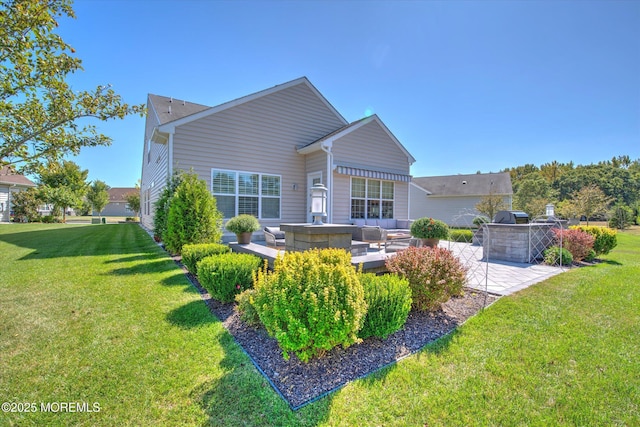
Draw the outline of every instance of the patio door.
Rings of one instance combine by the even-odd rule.
[[[322,181],[322,170],[317,172],[307,173],[307,186],[306,190],[307,194],[306,196],[307,202],[306,208],[307,216],[307,222],[310,223],[314,221],[311,214],[311,196],[310,191],[313,186],[318,183],[324,184]]]

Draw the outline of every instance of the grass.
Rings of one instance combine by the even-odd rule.
[[[0,402],[99,402],[99,413],[0,413],[0,425],[431,425],[640,425],[640,287],[640,229],[619,234],[619,245],[597,266],[574,269],[499,301],[469,321],[452,334],[399,363],[352,384],[294,413],[275,393],[208,309],[174,264],[136,224],[90,226],[13,224],[0,226],[0,262],[3,266],[0,286]]]

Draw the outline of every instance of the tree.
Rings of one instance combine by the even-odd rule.
[[[182,245],[194,243],[214,243],[219,242],[222,236],[222,214],[218,211],[215,199],[208,190],[205,182],[199,179],[195,173],[191,172],[183,175],[182,180],[170,201],[167,223],[167,228],[164,241],[168,249],[174,253],[181,253]]]
[[[597,214],[605,214],[612,199],[606,196],[602,190],[595,185],[591,185],[584,187],[573,196],[573,202],[575,205],[578,213],[585,216],[587,221],[587,226],[589,223],[589,219]]]
[[[136,183],[136,190],[128,193],[124,197],[128,204],[130,209],[134,211],[136,217],[139,216],[141,200],[140,197],[140,188]]]
[[[109,202],[109,195],[108,190],[111,188],[104,182],[99,180],[95,180],[89,187],[87,193],[87,201],[90,203],[93,210],[97,211],[100,216],[102,211]]]
[[[498,211],[507,209],[508,207],[504,200],[502,196],[497,195],[493,194],[488,194],[490,195],[485,196],[475,205],[475,209],[482,214],[487,216],[491,221],[495,216]]]
[[[87,185],[86,181],[88,174],[88,170],[81,170],[78,164],[71,161],[64,161],[60,163],[49,163],[46,169],[41,170],[39,179],[42,198],[45,202],[54,204],[54,216],[58,216],[61,208],[63,211],[63,222],[66,218],[66,208],[71,207],[75,208],[80,206],[87,190]]]
[[[513,202],[514,208],[524,211],[532,218],[542,215],[545,211],[545,206],[552,198],[552,193],[550,185],[544,178],[537,173],[533,173],[522,180],[516,193],[515,193]]]
[[[26,190],[20,191],[12,194],[12,202],[15,218],[18,218],[20,222],[30,222],[35,221],[40,217],[38,210],[39,207],[42,202],[39,191],[35,188],[29,188]]]
[[[167,221],[169,210],[171,200],[179,184],[181,183],[183,175],[181,171],[177,170],[172,177],[168,180],[159,197],[154,203],[154,232],[155,238],[163,241],[166,239]]]
[[[18,165],[22,172],[35,172],[47,162],[58,161],[68,154],[78,154],[82,147],[108,145],[112,142],[110,138],[98,132],[94,124],[78,125],[78,119],[93,118],[103,121],[124,117],[133,113],[141,114],[145,111],[142,105],[129,106],[108,86],[101,86],[89,91],[74,91],[66,81],[68,75],[82,69],[80,59],[72,56],[76,51],[54,32],[58,25],[57,18],[75,17],[70,0],[8,0],[0,2],[0,163]]]

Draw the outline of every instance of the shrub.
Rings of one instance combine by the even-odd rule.
[[[411,226],[411,234],[413,237],[425,239],[446,239],[449,234],[449,229],[446,223],[442,221],[426,217],[415,220]]]
[[[449,233],[449,240],[457,242],[471,242],[473,238],[473,231],[468,229],[451,229]]]
[[[223,302],[232,302],[237,294],[252,286],[253,277],[260,268],[262,262],[261,258],[254,255],[247,254],[225,253],[226,254],[212,255],[201,260],[197,265],[197,276],[200,283],[209,293],[214,298]]]
[[[585,258],[584,260],[588,262],[591,262],[595,260],[596,256],[595,250],[591,249],[588,254]]]
[[[235,299],[237,303],[237,309],[241,320],[250,325],[256,325],[260,324],[260,320],[257,312],[255,308],[255,298],[254,300],[255,293],[255,289],[249,288],[237,295],[236,295]]]
[[[257,219],[252,215],[245,214],[241,214],[232,218],[226,223],[225,228],[231,232],[237,234],[248,232],[252,232],[256,231],[260,229],[260,225]]]
[[[364,289],[364,297],[367,304],[367,311],[362,328],[359,332],[358,336],[363,339],[373,336],[383,339],[400,329],[406,322],[412,303],[410,286],[406,279],[396,275],[389,275],[377,276],[368,272],[367,274],[360,274],[360,280]]]
[[[170,199],[166,234],[162,236],[168,250],[174,253],[181,253],[182,246],[189,243],[210,243],[219,242],[222,236],[221,228],[222,220],[222,214],[218,211],[215,199],[208,190],[205,182],[199,179],[195,173],[185,173],[172,198]]]
[[[589,251],[593,249],[594,239],[591,235],[578,229],[554,229],[552,230],[554,231],[557,245],[561,243],[562,247],[568,250],[571,254],[574,261],[581,261],[588,256]]]
[[[570,229],[577,229],[586,232],[595,238],[593,248],[597,256],[603,254],[608,254],[611,250],[617,246],[617,231],[606,227],[594,226],[571,226]]]
[[[629,207],[621,203],[619,203],[614,206],[611,213],[611,217],[609,221],[609,227],[622,230],[628,227],[634,223],[635,217],[632,209]]]
[[[478,227],[482,227],[484,224],[492,222],[491,221],[488,217],[484,216],[478,216],[473,219],[472,223]]]
[[[562,260],[561,265],[571,265],[573,261],[573,257],[567,249],[556,246],[551,246],[544,251],[544,260],[546,264],[553,265],[560,265],[560,260]]]
[[[453,295],[461,295],[466,279],[466,269],[450,251],[444,248],[410,247],[386,261],[387,268],[390,272],[398,274],[408,279],[412,292],[413,307],[418,310],[429,311],[436,310]]]
[[[313,249],[305,252],[288,252],[274,262],[274,272],[267,272],[265,268],[257,274],[255,281],[255,306],[261,321],[271,336],[276,338],[287,360],[290,352],[294,352],[304,363],[312,357],[318,356],[338,345],[345,347],[360,341],[357,334],[361,327],[366,313],[366,304],[362,285],[355,270],[351,264],[351,254],[341,249]]]
[[[199,244],[187,244],[182,247],[182,262],[192,274],[197,274],[197,263],[208,256],[228,253],[232,250],[227,246],[219,243],[203,243]]]
[[[38,209],[42,202],[38,190],[35,188],[29,188],[25,190],[17,192],[12,192],[11,194],[14,216],[25,222],[34,222],[40,220],[40,215]]]
[[[182,171],[178,171],[169,179],[168,179],[158,199],[154,203],[154,239],[157,241],[164,241],[167,229],[167,220],[169,211],[170,203],[176,189],[182,180]]]

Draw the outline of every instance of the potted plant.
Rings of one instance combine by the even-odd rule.
[[[440,239],[446,239],[449,234],[449,228],[447,224],[442,221],[428,217],[423,217],[414,222],[411,227],[411,235],[416,238],[422,239],[423,245],[431,247],[436,247]]]
[[[232,218],[226,223],[225,228],[231,232],[236,233],[238,244],[246,244],[250,243],[252,233],[260,229],[260,225],[256,217],[248,214],[242,214]]]

